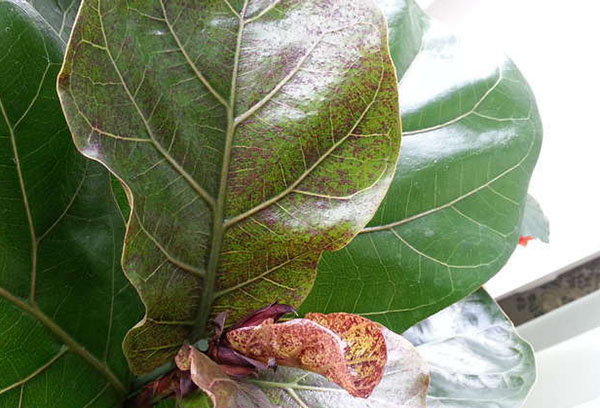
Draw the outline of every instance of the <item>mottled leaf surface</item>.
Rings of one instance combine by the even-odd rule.
[[[129,333],[124,346],[135,373],[147,373],[172,357],[185,339],[204,335],[209,315],[228,309],[231,321],[274,300],[298,306],[311,289],[321,251],[343,247],[369,221],[386,192],[395,170],[400,138],[395,74],[388,51],[387,28],[379,9],[366,0],[285,0],[269,2],[263,0],[151,1],[84,0],[59,82],[59,90],[70,126],[81,152],[101,161],[128,185],[134,205],[127,236],[124,261],[125,271],[146,304],[147,317]]]
[[[74,146],[60,107],[55,85],[63,54],[63,44],[39,14],[24,1],[0,0],[0,164],[0,407],[80,407],[113,408],[119,405],[127,392],[129,373],[121,348],[122,341],[128,328],[141,314],[139,299],[124,277],[119,263],[124,233],[124,221],[114,201],[108,172],[100,165],[82,157]]]
[[[540,205],[536,199],[529,194],[527,198],[522,222],[520,232],[521,237],[532,237],[541,240],[542,242],[549,243],[550,235],[550,227],[548,218],[545,215]]]
[[[528,85],[512,62],[502,55],[489,50],[487,44],[471,43],[448,34],[428,19],[412,0],[381,1],[389,20],[391,48],[399,76],[404,135],[402,152],[392,187],[369,226],[348,246],[341,251],[325,254],[319,266],[319,275],[314,289],[300,311],[347,312],[364,315],[400,332],[471,293],[500,270],[517,245],[529,179],[537,159],[541,143],[542,129],[534,98]]]
[[[429,408],[520,408],[535,381],[536,373],[534,355],[531,346],[518,336],[512,324],[496,303],[482,288],[466,299],[447,308],[410,329],[403,334],[416,348],[429,365],[431,372],[431,384],[427,403]]]
[[[275,323],[270,319],[255,327],[245,327],[227,332],[227,340],[231,348],[244,355],[265,363],[274,359],[278,365],[299,368],[320,374],[343,388],[354,397],[367,398],[376,386],[380,383],[387,360],[387,352],[385,340],[381,331],[381,326],[363,317],[342,313],[328,315],[312,313],[301,319],[293,319],[284,323]]]
[[[253,384],[259,386],[275,405],[288,408],[425,408],[425,400],[429,381],[428,368],[415,349],[409,342],[402,337],[382,327],[382,332],[385,338],[388,355],[388,360],[381,383],[376,387],[372,395],[366,399],[352,397],[344,390],[319,375],[297,369],[282,367],[275,373],[267,371],[263,372],[258,380],[248,380]]]

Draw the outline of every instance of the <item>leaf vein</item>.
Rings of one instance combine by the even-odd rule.
[[[390,223],[384,225],[364,228],[360,233],[367,233],[388,230],[390,230],[395,227],[403,225],[445,209],[451,207],[461,201],[487,188],[494,183],[522,166],[524,162],[528,159],[533,150],[535,139],[532,137],[528,150],[520,161],[478,187],[444,204],[396,222]]]
[[[24,385],[39,375],[51,366],[56,362],[69,351],[67,347],[63,347],[58,353],[47,362],[39,368],[26,377],[18,381],[13,384],[2,389],[0,389],[0,395],[1,395],[14,389]]]

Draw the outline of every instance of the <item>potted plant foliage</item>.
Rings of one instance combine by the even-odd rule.
[[[541,122],[531,90],[514,64],[502,54],[452,35],[430,20],[412,0],[131,0],[0,0],[0,334],[0,407],[187,407],[326,408],[349,407],[520,407],[535,379],[534,353],[481,285],[501,269],[519,241],[529,182],[542,143]]]

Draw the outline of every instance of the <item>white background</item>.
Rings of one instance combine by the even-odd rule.
[[[499,296],[588,256],[600,250],[600,182],[600,78],[600,2],[592,0],[417,0],[429,14],[459,34],[484,41],[490,47],[497,47],[513,59],[529,81],[536,95],[544,126],[544,140],[540,159],[531,182],[530,192],[539,202],[550,220],[551,228],[550,245],[531,241],[527,248],[519,247],[505,268],[485,286],[493,296]]]

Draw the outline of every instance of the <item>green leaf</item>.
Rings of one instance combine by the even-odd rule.
[[[534,354],[530,345],[518,336],[512,324],[497,304],[482,288],[466,299],[444,310],[415,326],[403,334],[416,348],[429,365],[431,373],[431,382],[427,404],[429,408],[520,408],[535,381],[536,374]]]
[[[62,59],[62,43],[36,11],[23,1],[0,0],[0,100],[0,373],[0,406],[7,407],[115,407],[123,400],[128,386],[129,372],[120,346],[127,329],[140,315],[139,300],[121,272],[119,261],[124,231],[124,223],[111,193],[109,175],[100,165],[82,157],[74,147],[56,95],[55,83]]]
[[[147,316],[126,338],[126,353],[135,374],[147,373],[171,358],[186,339],[204,337],[210,314],[228,309],[231,320],[276,300],[297,306],[311,290],[319,257],[324,250],[341,248],[369,221],[386,192],[395,170],[400,139],[396,79],[388,51],[385,21],[379,10],[366,0],[324,0],[240,1],[209,0],[192,4],[184,0],[154,1],[88,0],[82,5],[59,82],[59,93],[78,147],[86,155],[100,160],[128,185],[134,205],[127,236],[124,261],[125,271],[146,304]]]
[[[29,3],[40,13],[47,22],[54,33],[66,44],[72,29],[81,0],[25,0]]]
[[[522,222],[521,226],[520,235],[525,237],[529,236],[541,240],[542,242],[549,243],[550,231],[549,221],[545,215],[539,203],[529,194],[527,198]]]
[[[388,359],[382,380],[368,399],[358,398],[353,397],[344,390],[317,374],[285,367],[279,367],[276,372],[268,371],[261,373],[259,379],[249,381],[263,390],[273,403],[285,408],[384,408],[399,407],[424,408],[429,381],[428,368],[413,346],[401,336],[383,328],[383,332],[387,346]]]
[[[314,289],[300,311],[341,312],[357,313],[378,321],[399,332],[470,294],[501,269],[517,245],[529,179],[537,159],[541,143],[542,129],[534,98],[528,85],[512,62],[502,55],[488,50],[486,45],[458,39],[448,34],[428,19],[412,0],[390,2],[381,0],[391,25],[391,44],[400,79],[401,108],[403,112],[404,135],[402,152],[392,187],[372,221],[352,243],[341,251],[324,255]]]
[[[199,391],[195,394],[188,397],[184,400],[180,402],[178,408],[212,408],[213,405],[209,397],[205,394]]]

